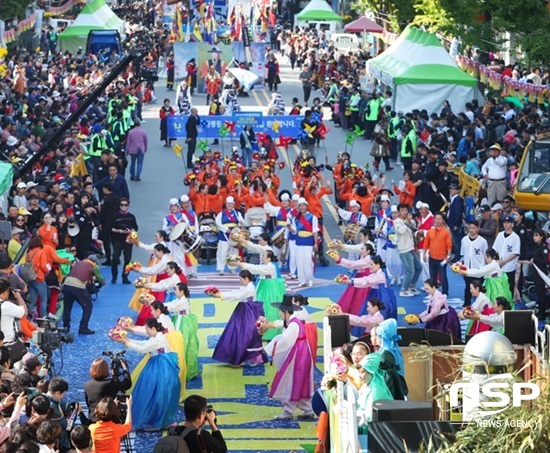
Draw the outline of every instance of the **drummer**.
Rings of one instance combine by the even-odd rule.
[[[239,250],[229,242],[231,232],[235,228],[244,226],[244,220],[240,212],[235,210],[235,202],[234,197],[230,196],[226,198],[225,207],[216,217],[215,221],[219,231],[216,261],[217,259],[217,270],[220,275],[224,275],[225,268],[227,259],[229,255],[239,255]],[[232,266],[228,266],[230,271],[232,274],[236,273],[236,267]]]
[[[291,201],[290,192],[285,190],[281,191],[279,195],[279,200],[276,199],[272,190],[268,190],[266,197],[266,201],[264,205],[264,209],[268,215],[276,219],[275,232],[274,237],[281,234],[280,231],[287,231],[287,224],[292,215]],[[282,248],[274,247],[273,250],[277,258],[281,261]]]
[[[348,222],[348,225],[359,225],[362,227],[366,227],[368,218],[361,211],[361,205],[357,200],[352,199],[349,204],[351,211],[348,211],[338,207],[338,213],[342,219]],[[333,205],[336,207],[338,205]]]
[[[182,215],[180,212],[179,202],[177,198],[171,198],[169,202],[170,204],[170,214],[164,217],[162,229],[169,234],[175,226],[182,221]]]
[[[187,194],[183,194],[180,198],[180,211],[182,218],[186,220],[187,229],[195,235],[199,234],[198,229],[198,219],[196,213],[192,209],[191,202]],[[196,277],[197,271],[197,261],[192,254],[186,254],[186,261],[189,261],[188,266],[187,264],[188,277],[192,278]]]

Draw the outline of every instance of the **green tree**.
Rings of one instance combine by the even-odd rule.
[[[406,26],[414,20],[415,14],[414,4],[415,4],[417,0],[386,0],[382,1],[378,0],[357,0],[352,6],[353,9],[359,13],[363,13],[367,10],[374,11],[383,19],[389,22],[391,26],[391,31],[398,33],[403,30]]]
[[[2,0],[0,10],[0,20],[4,20],[14,18],[24,18],[25,12],[29,5],[33,4],[33,0]]]
[[[459,37],[465,45],[470,46],[474,45],[485,51],[495,50],[501,46],[497,36],[504,31],[516,34],[518,43],[526,54],[529,60],[533,62],[547,64],[550,60],[550,48],[547,44],[547,31],[550,26],[550,14],[544,1],[538,0],[523,0],[519,2],[504,2],[500,0],[416,0],[414,6],[416,13],[413,21],[414,25],[423,25],[431,31],[439,32],[445,35]]]

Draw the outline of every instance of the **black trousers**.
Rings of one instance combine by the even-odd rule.
[[[188,143],[187,158],[187,168],[189,169],[193,168],[193,156],[195,152],[196,148],[197,139],[196,138],[192,138],[186,143]]]
[[[512,295],[512,299],[514,296],[515,280],[515,276],[516,272],[515,270],[510,272],[505,272],[506,275],[508,280],[510,289]]]
[[[111,266],[112,278],[115,279],[118,277],[118,265],[120,258],[121,254],[123,254],[124,258],[122,266],[123,271],[122,275],[124,279],[129,274],[124,272],[124,268],[128,265],[131,260],[132,256],[132,251],[133,245],[125,242],[113,241],[113,253],[111,259]]]
[[[539,307],[538,311],[538,315],[537,315],[540,320],[544,320],[546,317],[546,311],[549,307],[548,306],[549,302],[549,297],[546,291],[546,287],[544,281],[536,281],[535,284],[535,291],[537,298],[538,307]]]
[[[105,254],[105,259],[108,261],[112,260],[111,259],[111,226],[109,225],[105,225],[102,229],[100,236],[101,240],[103,241]]]
[[[311,86],[307,86],[303,85],[304,101],[306,103],[307,103],[310,97],[312,88]]]
[[[91,297],[87,290],[68,285],[64,285],[62,291],[64,300],[63,317],[63,326],[70,329],[71,319],[71,314],[74,302],[76,301],[81,307],[83,311],[82,317],[80,323],[79,330],[83,330],[88,328],[89,320],[90,320],[93,308]]]

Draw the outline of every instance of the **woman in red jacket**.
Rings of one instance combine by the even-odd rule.
[[[393,187],[395,193],[399,195],[399,203],[404,204],[410,207],[413,207],[414,198],[416,194],[416,187],[412,181],[412,172],[407,170],[403,174],[403,181],[405,182],[405,186],[401,189],[394,184]]]

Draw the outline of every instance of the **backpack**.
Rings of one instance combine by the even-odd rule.
[[[34,268],[33,262],[29,260],[29,261],[19,266],[19,273],[21,278],[25,283],[29,284],[36,280],[37,276],[36,270]]]
[[[175,435],[170,435],[160,439],[157,443],[154,448],[153,453],[191,453],[183,437]]]

